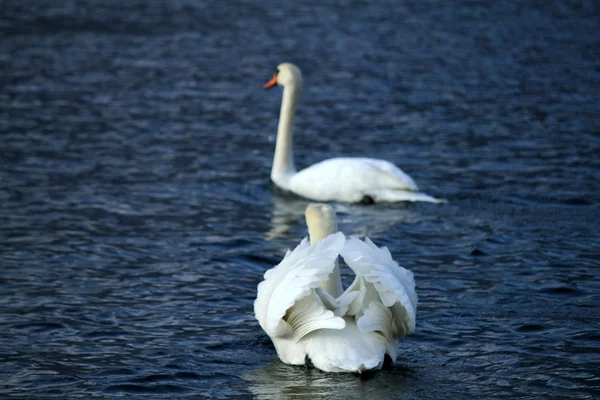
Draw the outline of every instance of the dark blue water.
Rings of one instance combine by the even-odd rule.
[[[0,397],[41,398],[165,398],[348,399],[599,398],[600,394],[600,11],[597,1],[297,1],[98,1],[2,0],[0,12]],[[261,89],[281,61],[295,61],[304,71],[305,87],[296,126],[297,165],[304,166],[330,156],[371,156],[392,160],[413,176],[426,193],[450,200],[447,205],[411,204],[365,206],[336,204],[342,231],[366,236],[390,248],[396,260],[415,273],[420,300],[416,334],[403,340],[399,365],[364,378],[283,365],[253,317],[253,302],[261,276],[306,234],[302,213],[308,202],[277,192],[268,181],[280,101],[278,89],[267,93]]]

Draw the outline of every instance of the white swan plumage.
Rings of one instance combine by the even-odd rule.
[[[329,372],[362,372],[381,368],[387,354],[394,363],[398,354],[398,339],[415,331],[417,297],[413,273],[395,263],[386,247],[379,248],[367,238],[363,241],[356,238],[348,238],[341,232],[336,232],[335,211],[327,204],[310,204],[305,212],[310,239],[306,238],[292,251],[288,251],[281,263],[266,272],[263,280],[258,286],[257,298],[254,303],[255,316],[260,325],[271,339],[281,360],[285,363],[295,365],[304,365],[307,359],[318,369]],[[343,292],[337,257],[342,257],[357,276],[352,284]]]
[[[281,63],[273,77],[264,87],[268,89],[278,85],[284,88],[283,92],[274,159],[271,174],[272,181],[281,188],[309,199],[318,201],[369,202],[423,201],[436,203],[444,201],[420,192],[414,180],[394,164],[385,160],[369,158],[354,158],[346,157],[327,159],[297,172],[295,167],[293,153],[293,122],[301,91],[302,75],[298,67],[290,63]]]

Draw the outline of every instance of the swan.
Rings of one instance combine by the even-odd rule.
[[[284,88],[283,92],[271,178],[278,187],[309,199],[319,201],[366,202],[364,203],[407,201],[422,201],[438,203],[444,201],[420,192],[414,180],[391,162],[379,159],[342,157],[328,159],[296,172],[293,154],[293,122],[301,91],[302,75],[298,67],[290,63],[281,63],[271,79],[263,88],[269,89],[278,85]]]
[[[318,369],[328,372],[351,372],[360,373],[381,368],[386,354],[394,363],[398,354],[398,339],[415,331],[417,296],[412,272],[401,267],[393,260],[388,249],[384,247],[379,248],[368,239],[347,238],[342,232],[337,232],[335,212],[330,205],[322,204],[311,204],[306,209],[305,216],[310,238],[306,238],[292,251],[288,251],[281,263],[266,272],[263,280],[258,286],[257,297],[254,303],[255,316],[262,328],[272,340],[281,361],[294,365],[304,365],[307,359]],[[352,284],[344,291],[340,276],[338,254],[357,275]]]

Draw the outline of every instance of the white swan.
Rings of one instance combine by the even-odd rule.
[[[255,316],[274,344],[280,359],[286,364],[303,365],[308,357],[315,367],[328,372],[360,372],[381,368],[386,354],[395,362],[398,353],[397,342],[400,337],[412,333],[415,328],[417,298],[413,274],[393,261],[387,247],[378,248],[367,237],[364,242],[356,238],[347,239],[343,233],[336,231],[335,213],[330,206],[323,204],[311,204],[305,212],[310,238],[310,245],[307,237],[292,252],[288,251],[281,263],[265,273],[265,280],[258,285],[258,293],[254,305]],[[356,275],[354,282],[343,292],[337,258],[340,254]]]
[[[421,201],[444,202],[420,192],[414,180],[395,165],[385,160],[366,158],[336,158],[328,159],[297,172],[294,164],[293,151],[293,137],[292,130],[295,113],[301,90],[302,76],[299,68],[290,63],[281,63],[273,77],[264,87],[268,89],[277,85],[284,86],[274,159],[270,177],[277,186],[306,198],[319,201],[372,202]]]

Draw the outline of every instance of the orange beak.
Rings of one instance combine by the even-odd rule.
[[[264,89],[269,89],[277,85],[277,73],[275,73],[269,82],[268,82],[264,85]]]

